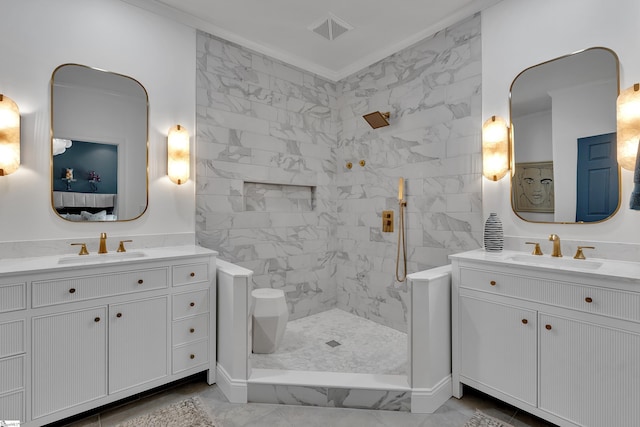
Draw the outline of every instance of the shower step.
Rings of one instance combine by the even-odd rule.
[[[295,405],[403,411],[411,411],[411,392],[406,375],[388,375],[287,370],[267,369],[253,369],[248,382],[248,401],[258,403],[284,404]]]

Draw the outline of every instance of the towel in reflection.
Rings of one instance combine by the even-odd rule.
[[[631,194],[630,205],[630,209],[635,210],[640,210],[640,143],[638,149],[638,153],[636,159],[636,163],[634,171],[634,188]]]

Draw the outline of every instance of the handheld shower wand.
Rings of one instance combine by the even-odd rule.
[[[397,281],[402,282],[406,281],[407,270],[406,247],[404,215],[404,209],[406,205],[406,201],[404,199],[404,179],[399,177],[398,192],[399,214],[398,245],[397,246],[396,271],[396,277]],[[399,274],[400,256],[401,245],[403,252],[403,271],[402,275]]]

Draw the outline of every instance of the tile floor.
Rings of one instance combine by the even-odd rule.
[[[338,309],[332,309],[323,312],[288,322],[283,340],[274,354],[251,354],[252,367],[257,368],[299,370],[306,371],[340,372],[374,374],[407,375],[407,334]],[[341,345],[333,346],[326,344],[333,341]]]
[[[203,375],[198,375],[161,390],[147,393],[126,404],[113,408],[106,409],[101,412],[73,422],[59,423],[48,427],[110,427],[155,409],[192,396],[198,396],[219,427],[367,427],[462,427],[473,414],[476,408],[487,414],[510,423],[516,427],[548,427],[552,425],[471,389],[466,390],[463,399],[451,398],[433,414],[413,414],[405,412],[281,405],[251,403],[245,404],[233,404],[228,402],[216,385],[208,386]]]

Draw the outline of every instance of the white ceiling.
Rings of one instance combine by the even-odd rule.
[[[421,40],[450,25],[500,1],[494,0],[339,0],[122,0],[129,3],[254,50],[334,81],[339,80]],[[347,23],[354,28],[331,42],[308,29],[331,15]]]

